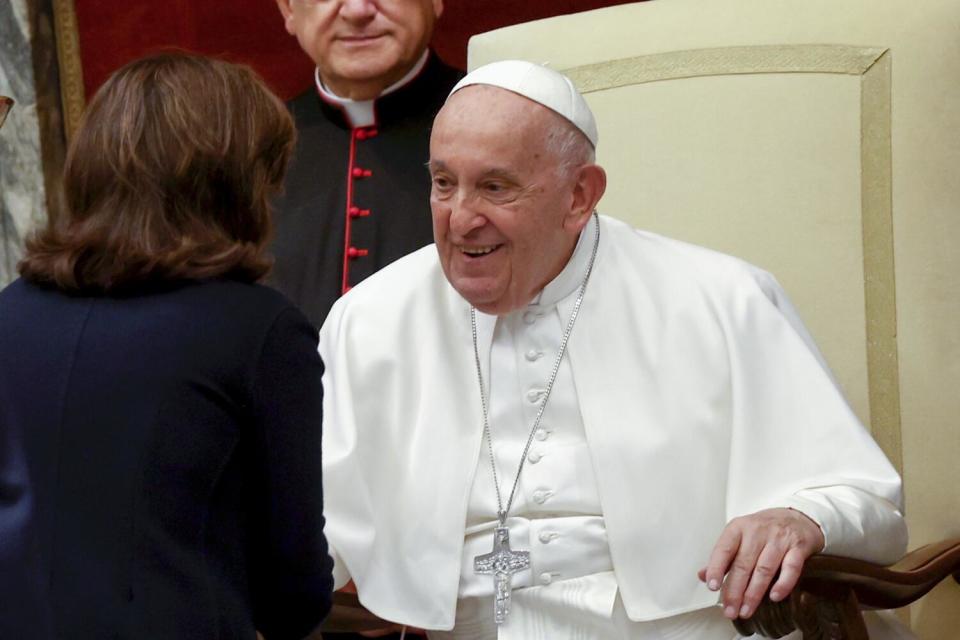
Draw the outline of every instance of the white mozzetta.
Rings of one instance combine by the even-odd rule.
[[[874,562],[890,562],[902,555],[907,537],[900,512],[900,479],[841,396],[771,276],[738,259],[635,229],[601,216],[600,244],[593,274],[567,351],[600,496],[610,553],[624,607],[632,620],[656,619],[714,605],[717,598],[695,576],[730,518],[777,505],[801,508],[822,525],[829,546]],[[342,574],[355,580],[362,603],[382,618],[426,628],[450,629],[454,622],[468,505],[482,443],[481,406],[471,345],[469,306],[446,282],[433,247],[426,247],[372,276],[337,302],[320,333],[320,353],[326,363],[323,441],[326,531]],[[480,358],[489,357],[492,334],[480,338]],[[571,297],[557,304],[561,317],[570,317]]]

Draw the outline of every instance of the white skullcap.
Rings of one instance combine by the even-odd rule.
[[[566,76],[552,69],[526,61],[518,60],[505,60],[484,65],[469,73],[454,86],[450,95],[465,87],[473,85],[487,85],[505,89],[527,98],[552,110],[570,122],[586,136],[596,149],[598,139],[598,132],[594,117],[585,100]]]

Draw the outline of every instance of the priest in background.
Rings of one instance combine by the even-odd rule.
[[[477,69],[457,84],[435,121],[430,145],[431,205],[436,246],[425,248],[383,269],[336,303],[321,331],[320,351],[328,367],[324,376],[324,476],[330,541],[338,584],[354,579],[362,605],[385,620],[426,629],[431,639],[728,639],[735,636],[730,620],[751,617],[769,586],[774,601],[789,595],[808,556],[821,551],[886,564],[898,559],[906,549],[900,478],[846,403],[781,288],[769,274],[736,258],[634,229],[594,212],[607,180],[594,159],[598,133],[590,108],[565,76],[529,62],[505,61]]]
[[[428,47],[436,20],[442,14],[443,0],[277,0],[286,28],[317,65],[313,86],[289,104],[299,135],[293,163],[285,181],[285,193],[276,204],[274,252],[276,261],[271,277],[272,284],[289,296],[319,328],[334,301],[351,287],[384,266],[433,240],[426,206],[429,184],[424,178],[431,121],[461,74],[441,61]]]

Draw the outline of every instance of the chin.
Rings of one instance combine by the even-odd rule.
[[[470,297],[461,293],[461,296],[480,312],[490,315],[505,315],[519,308],[519,306],[511,303],[511,301],[501,297],[493,299],[488,295],[483,297],[477,296]]]
[[[468,287],[461,287],[454,285],[454,288],[461,297],[478,310],[484,313],[492,314],[497,312],[498,300],[492,297],[488,291],[483,291]]]

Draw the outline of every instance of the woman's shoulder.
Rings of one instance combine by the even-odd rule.
[[[283,294],[275,289],[263,284],[226,279],[212,279],[197,282],[183,288],[186,295],[192,295],[202,299],[209,299],[210,303],[226,303],[249,306],[253,309],[259,309],[265,314],[275,313],[295,305]]]
[[[241,325],[258,332],[267,330],[276,323],[278,318],[282,318],[287,323],[311,325],[294,303],[280,292],[263,284],[221,279],[193,283],[180,289],[174,304],[181,304],[185,303],[212,322],[219,321],[226,325],[234,326]]]

